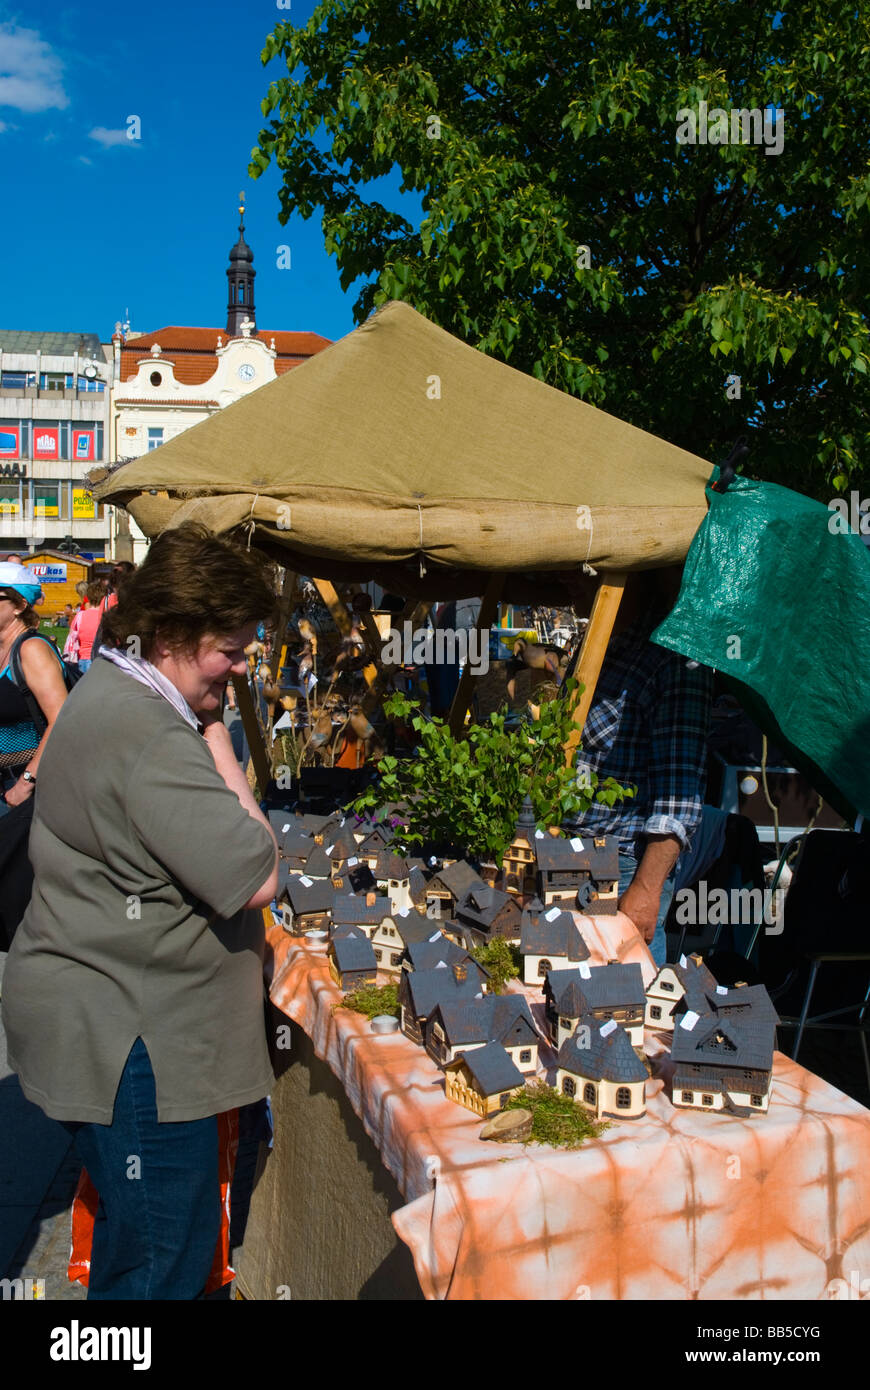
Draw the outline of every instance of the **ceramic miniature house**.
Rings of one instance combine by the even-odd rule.
[[[690,1008],[703,1000],[704,992],[717,990],[717,982],[698,953],[681,957],[680,963],[663,965],[646,990],[646,1026],[662,1031],[672,1031],[674,1026],[674,1009],[687,995]]]
[[[331,976],[342,990],[351,991],[365,984],[376,982],[377,965],[372,946],[363,932],[352,928],[346,928],[334,933],[328,948],[329,968]]]
[[[497,938],[518,943],[520,938],[522,912],[516,897],[491,887],[475,885],[463,898],[455,909],[454,918],[465,944],[470,947],[485,944]]]
[[[423,1028],[424,1046],[434,1061],[443,1067],[462,1051],[466,1053],[491,1041],[497,1041],[503,1046],[520,1072],[534,1074],[537,1067],[539,1038],[527,1003],[523,996],[515,994],[497,996],[486,994],[481,999],[463,1000],[442,999],[435,1005]]]
[[[648,1070],[638,1057],[627,1032],[613,1019],[603,1023],[591,1015],[582,1015],[575,1031],[558,1049],[556,1089],[585,1107],[598,1118],[632,1119],[645,1115],[645,1085]]]
[[[423,1044],[425,1024],[437,1004],[444,1000],[473,1001],[478,995],[481,999],[485,993],[487,977],[477,965],[457,962],[449,966],[443,963],[429,970],[402,971],[399,977],[398,996],[401,1029],[414,1043]]]
[[[329,930],[336,897],[336,889],[328,879],[313,880],[304,875],[289,873],[277,901],[285,929],[298,936],[311,929]]]
[[[526,797],[521,808],[512,839],[503,857],[503,889],[525,899],[536,894],[546,906],[559,903],[593,914],[610,914],[617,910],[618,888],[618,842],[615,836],[569,837],[545,833],[536,828],[532,802]]]
[[[404,908],[382,923],[371,936],[379,968],[398,974],[402,968],[402,962],[409,944],[425,941],[428,936],[432,934],[432,922],[416,910]]]
[[[502,860],[504,889],[523,897],[535,894],[537,881],[536,836],[540,837],[541,832],[537,832],[534,811],[531,800],[527,795],[522,804],[511,842],[505,851]]]
[[[575,967],[579,962],[588,960],[590,953],[571,913],[554,906],[545,910],[537,898],[522,914],[520,949],[523,957],[523,979],[526,984],[543,986],[549,971]]]
[[[470,864],[463,860],[454,862],[442,868],[430,878],[427,887],[427,901],[440,919],[453,918],[458,904],[472,888],[483,888],[487,886]]]
[[[768,1109],[773,1056],[778,1018],[764,986],[736,986],[723,993],[707,995],[708,1009],[700,1014],[688,1008],[677,1012],[671,1051],[673,1065],[672,1100],[675,1107],[722,1111],[745,1118],[765,1113]]]
[[[464,1106],[484,1119],[503,1109],[511,1097],[521,1090],[525,1082],[504,1047],[499,1042],[491,1041],[472,1051],[461,1053],[445,1065],[445,1093],[448,1099]]]
[[[638,963],[624,964],[613,961],[604,966],[591,966],[581,962],[577,969],[552,971],[547,976],[545,987],[545,1017],[553,1044],[558,1049],[573,1033],[581,1017],[588,1014],[599,1023],[615,1020],[624,1027],[637,1053],[642,1055],[645,1000],[641,967]]]
[[[403,971],[434,969],[442,963],[448,966],[473,963],[473,959],[467,950],[452,941],[437,927],[434,932],[430,930],[429,934],[422,940],[409,942],[403,954],[401,965]],[[478,965],[477,969],[483,971],[483,967]]]

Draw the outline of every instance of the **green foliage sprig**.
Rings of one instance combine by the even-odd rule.
[[[528,1084],[507,1102],[505,1109],[528,1109],[532,1115],[532,1133],[524,1143],[537,1143],[570,1149],[578,1149],[586,1139],[596,1136],[610,1127],[609,1122],[597,1121],[580,1105],[541,1080]]]
[[[518,949],[502,938],[496,938],[490,942],[473,948],[471,952],[472,958],[485,968],[489,975],[489,991],[494,994],[501,994],[509,980],[519,976],[522,962],[522,958]]]
[[[333,1006],[333,1011],[344,1008],[363,1014],[370,1019],[380,1015],[388,1015],[398,1018],[400,1014],[397,991],[398,987],[394,982],[383,986],[363,985],[346,995],[342,1001]]]
[[[407,827],[401,830],[402,843],[421,844],[427,841],[459,845],[473,857],[499,862],[512,837],[523,799],[530,796],[538,826],[548,827],[582,815],[595,799],[610,806],[635,792],[621,787],[611,777],[601,782],[590,771],[581,785],[573,768],[565,767],[564,745],[572,728],[571,700],[559,699],[540,705],[538,718],[507,729],[505,714],[494,713],[483,723],[470,725],[461,739],[454,737],[445,720],[422,716],[419,703],[397,693],[383,703],[387,717],[409,719],[421,742],[410,758],[383,757],[378,764],[379,778],[353,803],[352,810],[360,815],[374,811],[386,803],[401,802]],[[564,688],[569,697],[579,687],[576,681],[568,680]]]

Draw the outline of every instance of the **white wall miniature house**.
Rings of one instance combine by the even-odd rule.
[[[501,1044],[491,1041],[471,1052],[462,1053],[445,1067],[445,1093],[448,1099],[462,1105],[482,1118],[501,1111],[512,1096],[522,1089],[524,1079]]]
[[[559,1047],[557,1062],[556,1089],[593,1113],[597,1119],[611,1118],[626,1119],[638,1118],[645,1114],[645,1083],[648,1075],[645,1065],[637,1056],[627,1032],[613,1019],[603,1023],[590,1015],[582,1015],[574,1034]]]
[[[648,1027],[661,1031],[672,1031],[674,1026],[674,1009],[689,991],[693,999],[700,992],[716,990],[717,982],[698,953],[682,957],[678,964],[664,964],[646,990],[645,1022]]]

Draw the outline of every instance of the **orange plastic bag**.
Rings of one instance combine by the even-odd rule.
[[[229,1263],[230,1253],[230,1193],[238,1147],[238,1108],[218,1114],[219,1174],[221,1201],[221,1226],[213,1263],[205,1289],[206,1294],[215,1292],[234,1278],[235,1272]],[[71,1249],[68,1267],[68,1279],[88,1287],[94,1224],[100,1197],[86,1170],[83,1167],[72,1204],[71,1221]]]

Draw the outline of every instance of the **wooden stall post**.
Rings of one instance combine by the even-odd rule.
[[[342,636],[347,636],[351,633],[352,621],[346,605],[339,595],[334,585],[329,581],[321,579],[312,579],[314,584],[321,598],[327,607]],[[367,683],[370,687],[377,677],[377,666],[370,662],[365,667],[363,673]]]
[[[457,737],[464,726],[465,716],[472,698],[472,676],[470,665],[466,662],[447,718],[451,735]],[[501,593],[505,580],[505,575],[497,573],[491,575],[486,585],[476,626],[477,631],[487,631],[492,627],[496,614]]]
[[[627,574],[623,571],[609,573],[599,584],[579,655],[576,677],[585,687],[575,698],[573,709],[573,728],[565,744],[565,758],[567,768],[572,765],[594,694],[624,590]]]
[[[266,789],[271,777],[271,765],[255,710],[247,677],[232,675],[232,681],[238,707],[251,756],[261,797],[265,795]]]
[[[395,664],[386,664],[382,662],[375,678],[360,705],[365,713],[369,713],[378,707],[388,679],[399,667]],[[432,602],[427,600],[416,602],[410,598],[401,613],[396,616],[396,622],[399,627],[407,620],[410,622],[412,631],[425,621],[432,606]]]

